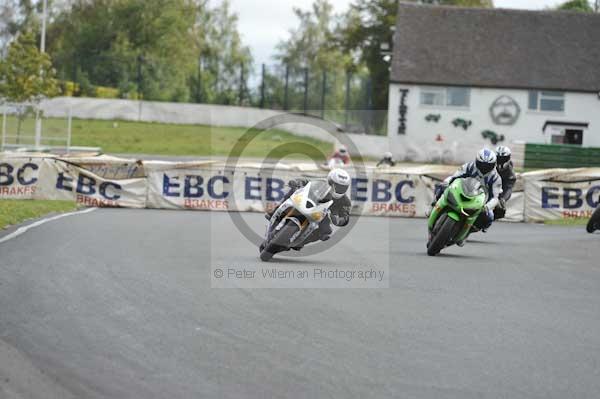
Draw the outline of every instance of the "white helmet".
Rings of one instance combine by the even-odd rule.
[[[503,146],[499,146],[496,150],[497,160],[498,166],[501,168],[508,162],[512,159],[511,158],[512,153],[509,147]]]
[[[339,154],[342,155],[347,155],[348,153],[348,151],[346,147],[347,146],[341,145],[338,149]]]
[[[484,148],[477,154],[476,161],[476,166],[480,173],[485,176],[494,170],[497,162],[497,158],[495,152],[488,149]]]
[[[393,157],[393,154],[390,152],[385,152],[383,156],[384,159],[389,159],[390,161]]]
[[[337,168],[330,171],[327,178],[328,182],[332,189],[332,195],[334,199],[338,199],[345,195],[350,185],[351,180],[349,174],[345,170]]]

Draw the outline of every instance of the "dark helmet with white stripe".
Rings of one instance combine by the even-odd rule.
[[[496,167],[497,162],[497,158],[495,152],[488,149],[484,148],[477,154],[476,161],[476,166],[479,171],[482,175],[486,175],[493,171]]]
[[[511,151],[509,147],[504,146],[500,146],[496,148],[497,163],[499,168],[502,169],[511,159],[512,152]]]

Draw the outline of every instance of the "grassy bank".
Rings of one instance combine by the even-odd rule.
[[[186,156],[227,156],[248,130],[244,128],[218,127],[195,125],[182,125],[120,121],[85,120],[73,119],[72,124],[72,146],[101,147],[105,153],[120,153]],[[280,157],[290,153],[290,148],[276,149],[287,143],[302,143],[310,155],[322,159],[332,151],[332,144],[309,138],[296,136],[284,131],[271,130],[259,134],[254,140],[250,141],[242,156],[247,157]],[[65,119],[45,119],[44,124],[44,137],[66,137],[67,123]],[[23,135],[31,136],[34,129],[34,120],[29,118],[24,121],[21,130]],[[8,130],[13,136],[17,130],[17,120],[9,117]],[[23,139],[22,143],[29,143]],[[298,148],[296,144],[291,148]]]
[[[589,218],[571,218],[567,219],[555,220],[549,221],[545,221],[545,224],[549,225],[566,226],[584,226],[588,224]]]
[[[35,219],[51,213],[58,213],[71,211],[77,208],[76,203],[69,201],[18,200],[0,200],[0,229],[21,223],[29,219]]]

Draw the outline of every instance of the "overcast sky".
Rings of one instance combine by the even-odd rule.
[[[289,29],[296,26],[297,21],[292,11],[293,6],[308,9],[313,1],[309,0],[231,0],[232,7],[239,16],[239,28],[243,35],[244,42],[250,46],[257,66],[264,62],[268,64],[273,63],[272,57],[275,46],[280,40],[287,37]],[[495,7],[533,9],[541,9],[559,4],[562,0],[495,0]],[[345,11],[352,0],[330,0],[337,12]]]

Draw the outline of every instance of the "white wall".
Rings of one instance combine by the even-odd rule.
[[[541,132],[546,120],[589,123],[588,129],[584,131],[583,146],[600,147],[600,101],[597,94],[581,93],[565,93],[565,112],[537,112],[528,110],[528,90],[512,90],[471,88],[470,105],[467,109],[461,108],[435,107],[420,105],[420,86],[392,84],[390,88],[390,96],[388,130],[392,151],[399,156],[408,159],[427,162],[435,162],[442,158],[447,162],[450,158],[456,163],[461,163],[473,158],[475,152],[483,146],[495,147],[489,140],[484,140],[481,135],[482,131],[489,130],[505,136],[504,144],[509,146],[516,141],[523,141],[531,143],[550,143],[550,136]],[[490,115],[490,108],[494,101],[502,95],[506,95],[514,99],[520,106],[521,112],[516,124],[512,126],[495,125]],[[398,135],[400,94],[400,89],[409,89],[406,99],[407,110],[406,117],[406,135]],[[472,125],[467,130],[451,125],[455,117],[472,121]],[[427,122],[424,118],[429,114],[441,114],[439,123]],[[434,141],[437,135],[441,135],[444,139],[442,143]]]
[[[45,117],[66,117],[70,109],[74,118],[86,119],[121,120],[179,124],[195,124],[213,126],[244,127],[250,128],[270,118],[277,117],[283,117],[285,113],[277,111],[245,107],[198,104],[157,102],[110,99],[59,97],[43,101],[42,107]],[[299,116],[293,123],[281,123],[277,128],[297,135],[306,136],[329,142],[336,142],[335,138],[325,130],[318,127],[319,119]],[[388,148],[388,142],[387,137],[344,133],[345,137],[353,141],[363,156],[380,157]]]

